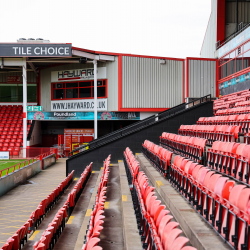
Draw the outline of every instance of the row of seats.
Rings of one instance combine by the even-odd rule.
[[[247,101],[250,97],[250,93],[248,88],[247,90],[242,91],[233,93],[228,95],[223,96],[220,98],[214,101],[214,103],[213,108],[215,114],[217,110],[221,109],[225,109],[236,106],[240,106],[239,103]]]
[[[171,164],[171,160],[173,153],[162,147],[155,144],[154,143],[147,140],[146,139],[143,145],[142,143],[142,150],[143,154],[147,157],[147,159],[151,161],[151,162],[163,176],[168,177],[170,164]]]
[[[226,109],[218,110],[215,115],[217,116],[232,115],[239,114],[237,115],[244,114],[249,114],[250,112],[250,107],[236,107],[234,108],[230,108]]]
[[[23,118],[22,111],[23,113],[23,108],[20,104],[20,106],[14,105],[2,105],[4,106],[0,106],[0,151],[9,151],[10,156],[14,156],[18,157],[20,152],[20,149],[23,145]],[[27,121],[27,134],[28,136],[31,126],[31,121]]]
[[[108,178],[109,178],[109,168],[111,155],[109,155],[104,162],[103,167],[103,171],[99,185],[97,193],[95,200],[95,202],[91,215],[86,236],[84,243],[82,247],[82,250],[102,250],[102,247],[96,245],[99,243],[100,239],[99,237],[102,230],[103,230],[103,226],[105,216],[103,215],[104,213],[104,205],[106,198],[105,194],[106,194]]]
[[[9,238],[2,248],[0,250],[19,250],[24,246],[27,241],[27,237],[28,233],[31,233],[31,231],[35,231],[37,227],[52,208],[59,198],[67,188],[72,181],[74,171],[72,171],[58,186],[55,190],[54,189],[48,197],[47,195],[47,198],[40,202],[40,203],[35,211],[31,213],[30,217],[24,225],[19,229],[16,232],[13,236]]]
[[[205,139],[197,137],[183,136],[175,134],[163,132],[161,137],[160,135],[160,144],[168,149],[173,151],[173,152],[189,158],[196,161],[197,162],[201,163],[204,159],[204,155],[206,143],[207,143],[207,139]]]
[[[241,126],[229,125],[181,125],[179,131],[178,129],[178,134],[188,136],[198,137],[202,138],[207,139],[208,143],[211,144],[216,140],[230,142],[234,142],[238,140],[239,135],[241,128]]]
[[[249,174],[250,168],[249,170],[250,164],[250,146],[242,143],[226,142],[215,141],[212,146],[212,148],[208,148],[207,157],[207,167],[225,174],[245,183],[250,184]]]
[[[173,163],[170,167],[170,172],[169,179],[171,183],[193,206],[208,223],[235,249],[245,250],[250,249],[249,241],[250,231],[249,223],[250,221],[250,189],[243,185],[238,185],[235,181],[213,171],[213,168],[220,171],[223,166],[228,166],[221,172],[228,174],[228,168],[230,165],[233,171],[233,166],[242,171],[242,175],[237,170],[238,176],[246,176],[249,172],[250,146],[248,145],[236,143],[214,142],[212,149],[208,149],[208,158],[207,167],[180,156],[175,156]],[[245,182],[249,184],[249,178]],[[238,162],[234,160],[240,160]]]
[[[1,104],[0,109],[21,109],[22,111],[23,107],[22,105],[2,105]]]
[[[232,125],[239,126],[241,127],[240,132],[241,133],[247,133],[249,128],[250,118],[250,114],[243,114],[239,115],[231,115],[207,117],[200,117],[198,121],[195,123],[198,125]]]
[[[178,227],[179,223],[172,220],[173,216],[170,215],[170,211],[166,210],[166,205],[161,205],[161,201],[157,199],[154,191],[154,187],[150,186],[148,182],[148,179],[144,172],[139,172],[139,162],[135,158],[132,152],[129,148],[126,148],[124,155],[126,171],[131,173],[129,174],[133,176],[132,186],[133,184],[132,194],[133,202],[137,220],[139,230],[143,244],[143,249],[154,250],[152,249],[163,250],[195,250],[195,248],[188,246],[184,246],[190,241],[186,237],[182,236],[183,232]]]
[[[88,180],[91,173],[91,169],[92,163],[90,165],[86,167],[80,178],[70,193],[69,193],[67,201],[64,204],[58,211],[55,216],[51,223],[49,223],[47,228],[43,233],[39,241],[34,243],[33,248],[35,250],[42,250],[53,249],[62,232],[65,227],[65,223],[68,218],[69,218],[72,211],[80,195]]]
[[[250,219],[250,189],[243,185],[238,185],[231,179],[215,172],[204,166],[193,162],[180,156],[176,156],[170,170],[170,182],[189,202],[197,211],[216,231],[219,234],[235,249],[250,249],[249,242],[249,237],[250,229],[249,225]]]

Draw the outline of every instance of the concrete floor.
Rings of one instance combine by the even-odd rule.
[[[123,224],[121,204],[122,200],[121,191],[119,168],[118,164],[113,164],[110,167],[110,173],[107,188],[105,207],[104,214],[105,217],[103,227],[104,228],[101,232],[100,237],[101,240],[98,245],[102,247],[105,250],[124,250],[123,228]]]
[[[0,222],[0,247],[6,243],[7,239],[13,235],[29,218],[31,213],[36,209],[40,202],[48,196],[61,182],[65,177],[65,167],[66,159],[58,159],[57,163],[28,180],[30,184],[22,185],[19,186],[10,191],[5,195],[0,198],[0,215],[1,213]]]

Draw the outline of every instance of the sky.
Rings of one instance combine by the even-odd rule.
[[[61,43],[72,43],[73,46],[98,51],[100,51],[170,57],[180,58],[191,57],[200,57],[200,51],[211,12],[211,0],[143,0],[73,0],[69,1],[63,0],[1,0],[1,15],[0,42],[15,42],[19,38],[41,38],[50,40],[50,42]]]

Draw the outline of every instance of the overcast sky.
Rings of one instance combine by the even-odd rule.
[[[0,42],[15,42],[19,38],[43,38],[55,42],[70,43],[74,46],[92,50],[101,51],[126,53],[161,56],[181,58],[190,57],[199,57],[202,44],[211,10],[211,0],[128,0],[124,1],[118,0],[44,0],[40,1],[34,0],[1,0],[1,15]]]

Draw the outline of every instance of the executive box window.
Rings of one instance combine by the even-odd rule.
[[[1,83],[0,86],[0,102],[23,102],[23,84],[5,83]],[[35,83],[28,83],[27,86],[27,101],[30,102],[37,102],[37,84]]]
[[[219,63],[219,79],[222,79],[229,76],[241,71],[250,67],[250,40],[246,43],[238,47],[224,57],[220,58]]]
[[[52,83],[52,100],[56,100],[75,99],[80,99],[90,98],[88,99],[94,98],[94,81],[83,81],[79,82],[74,82],[56,83]],[[97,97],[100,98],[106,98],[107,96],[107,80],[98,80],[97,83]]]

